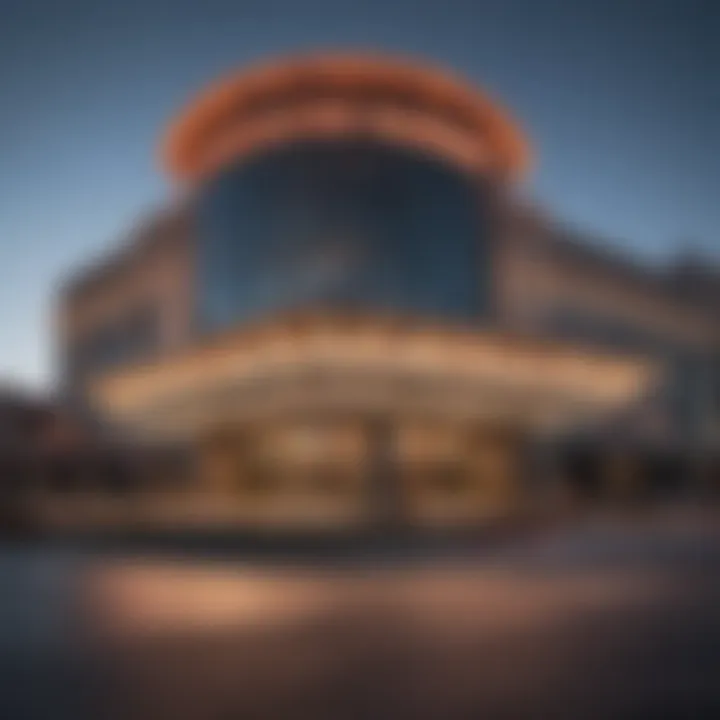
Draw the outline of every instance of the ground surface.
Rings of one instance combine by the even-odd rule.
[[[675,514],[649,518],[597,519],[545,529],[464,550],[416,551],[412,557],[375,555],[364,563],[307,559],[275,562],[234,551],[204,556],[115,550],[89,553],[76,547],[6,548],[0,555],[0,718],[71,717],[214,719],[290,717],[335,718],[720,718],[720,524],[713,517]]]

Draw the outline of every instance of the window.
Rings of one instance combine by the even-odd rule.
[[[325,142],[296,143],[268,152],[226,172],[206,188],[200,200],[199,291],[198,317],[201,328],[212,330],[277,311],[313,306],[370,309],[464,319],[476,317],[483,309],[481,273],[486,266],[477,255],[482,247],[482,223],[477,190],[459,171],[421,154],[375,142]]]
[[[546,320],[546,330],[563,339],[574,340],[612,349],[642,352],[654,352],[669,353],[672,349],[672,344],[666,339],[647,329],[630,322],[621,317],[602,316],[572,307],[559,307],[550,312]]]
[[[135,307],[94,330],[70,349],[70,375],[82,377],[114,367],[133,362],[149,357],[158,349],[160,340],[158,311],[154,306],[145,305]]]

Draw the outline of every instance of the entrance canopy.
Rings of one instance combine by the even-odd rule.
[[[641,399],[656,380],[656,368],[644,360],[605,355],[542,341],[463,329],[419,327],[375,320],[306,319],[275,322],[266,326],[214,338],[212,342],[144,366],[122,371],[99,380],[93,390],[95,403],[108,417],[130,430],[157,438],[184,439],[195,437],[218,423],[259,420],[311,413],[344,413],[429,416],[457,420],[492,420],[535,430],[564,430],[603,421]]]

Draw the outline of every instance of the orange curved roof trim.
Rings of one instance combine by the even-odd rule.
[[[410,98],[423,113],[451,115],[461,121],[465,131],[483,145],[494,169],[504,176],[512,178],[522,175],[529,165],[530,151],[527,141],[514,122],[501,107],[472,85],[434,68],[374,55],[323,54],[291,59],[232,74],[213,83],[188,105],[170,126],[161,144],[161,162],[170,174],[181,180],[191,180],[204,175],[208,171],[205,155],[224,140],[217,135],[233,126],[231,134],[235,135],[244,122],[243,113],[250,114],[258,102],[275,102],[282,108],[283,97],[292,97],[305,88],[328,95],[379,93],[388,98]]]

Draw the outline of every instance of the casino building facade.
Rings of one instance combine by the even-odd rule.
[[[223,523],[253,527],[466,526],[577,498],[601,500],[648,496],[665,489],[691,493],[710,484],[720,436],[720,279],[708,269],[653,271],[583,242],[520,200],[517,188],[530,162],[529,143],[509,115],[480,90],[444,72],[409,62],[370,55],[318,55],[291,59],[224,77],[190,102],[171,125],[162,142],[161,161],[176,188],[168,207],[140,227],[110,258],[71,277],[62,292],[58,325],[62,389],[130,445],[174,447],[186,454],[185,472],[149,471],[137,475],[131,502],[100,502],[103,490],[91,482],[46,504],[73,522],[93,517],[126,521]]]

